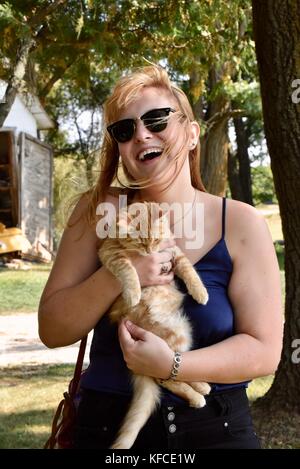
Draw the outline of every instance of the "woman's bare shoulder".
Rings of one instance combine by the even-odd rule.
[[[271,238],[267,223],[263,215],[254,207],[246,203],[230,199],[227,199],[226,222],[226,241],[233,258],[249,245],[255,243],[265,243],[269,244]]]
[[[248,223],[254,223],[252,222],[258,223],[265,220],[264,219],[263,215],[253,206],[243,202],[231,199],[227,199],[227,210],[226,215],[228,222],[229,230],[231,226],[233,229],[240,228],[249,228]]]

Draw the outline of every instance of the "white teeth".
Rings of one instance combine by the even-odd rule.
[[[162,148],[150,148],[146,150],[145,150],[140,153],[139,152],[138,159],[138,160],[142,161],[146,158],[145,157],[147,154],[155,152],[156,153],[160,153],[162,152]]]

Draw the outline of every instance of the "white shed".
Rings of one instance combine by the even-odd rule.
[[[37,97],[30,95],[17,95],[13,105],[0,131],[0,222],[8,228],[19,227],[31,244],[31,248],[23,250],[30,256],[50,259],[52,248],[52,165],[53,155],[52,148],[41,140],[41,132],[55,126],[41,105]],[[5,84],[0,81],[0,100],[5,91]]]

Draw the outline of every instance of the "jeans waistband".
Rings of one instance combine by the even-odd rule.
[[[236,389],[214,392],[206,396],[205,395],[206,405],[202,408],[196,409],[189,406],[187,402],[182,404],[170,403],[165,402],[161,403],[161,410],[164,414],[172,411],[176,412],[176,414],[188,419],[197,415],[203,418],[208,418],[216,416],[228,415],[232,412],[238,412],[249,407],[248,397],[245,388],[236,388]]]

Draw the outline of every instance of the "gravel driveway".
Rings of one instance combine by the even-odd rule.
[[[53,349],[49,349],[43,345],[38,336],[37,313],[31,313],[0,316],[0,367],[9,367],[23,365],[75,363],[79,347],[79,343],[70,346]],[[88,364],[88,356],[92,334],[89,337],[85,355],[85,363]]]

